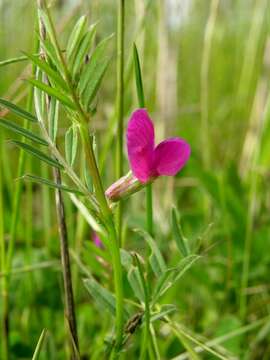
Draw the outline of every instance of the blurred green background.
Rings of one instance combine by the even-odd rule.
[[[169,264],[174,265],[178,256],[171,230],[171,205],[175,204],[180,213],[183,231],[190,244],[202,257],[165,296],[164,303],[174,303],[179,310],[172,315],[174,320],[182,324],[204,342],[216,338],[229,352],[226,359],[270,359],[270,194],[269,190],[270,178],[270,107],[269,84],[270,60],[270,0],[126,0],[125,69],[125,121],[138,105],[132,66],[132,45],[135,40],[140,53],[147,108],[155,124],[157,141],[167,136],[182,136],[192,145],[192,156],[187,166],[177,177],[160,179],[154,183],[154,213],[156,241]],[[49,333],[41,359],[67,359],[63,313],[62,282],[59,264],[59,246],[53,199],[53,191],[26,183],[23,192],[13,268],[21,269],[12,276],[11,286],[10,327],[13,359],[30,359],[42,329],[47,328]],[[21,50],[32,51],[35,31],[35,0],[0,0],[0,61],[21,55]],[[115,134],[114,113],[116,81],[115,55],[97,98],[97,112],[91,125],[97,140],[97,154],[105,185],[109,186],[115,179],[114,165]],[[80,14],[88,13],[90,22],[98,21],[97,40],[116,31],[116,1],[103,0],[53,1],[52,11],[63,45]],[[112,325],[106,313],[99,313],[82,285],[82,275],[75,261],[72,261],[81,352],[88,358],[102,358],[102,343],[107,330]],[[102,282],[106,283],[111,270],[99,264],[91,246],[91,231],[66,195],[65,200],[70,244],[87,267],[97,273]],[[18,165],[18,150],[8,143],[11,134],[1,129],[1,170],[3,177],[4,221],[5,237],[8,242],[15,179]],[[0,96],[25,107],[28,86],[23,80],[30,73],[27,61],[0,67]],[[144,196],[143,191],[125,202],[125,248],[144,254],[145,242],[130,231],[134,227],[144,227]],[[157,326],[158,344],[164,359],[183,359],[189,357],[177,356],[185,350],[177,339],[161,321]],[[27,156],[26,172],[50,177],[48,169]],[[136,360],[139,343],[135,336],[127,356]],[[214,355],[202,352],[201,359],[216,359]],[[111,43],[111,53],[116,55],[116,38]],[[62,116],[59,134],[61,143],[61,127],[65,128],[66,119]],[[32,269],[32,264],[45,264],[43,269]],[[80,162],[75,166],[80,171]],[[128,161],[124,168],[128,172]]]

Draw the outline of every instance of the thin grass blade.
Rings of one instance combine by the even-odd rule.
[[[40,336],[36,347],[34,353],[32,357],[32,360],[38,360],[42,349],[42,345],[43,346],[46,335],[47,330],[45,329],[44,328]]]

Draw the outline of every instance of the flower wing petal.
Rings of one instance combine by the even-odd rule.
[[[153,124],[146,110],[147,109],[139,109],[134,111],[128,123],[126,138],[127,138],[127,144],[128,156],[130,164],[131,169],[135,177],[139,179],[142,182],[146,182],[152,175],[153,170],[154,152],[154,129]]]
[[[191,151],[190,146],[185,140],[178,138],[171,138],[162,142],[156,147],[154,151],[155,163],[155,169],[158,175],[174,176],[181,170],[189,158]]]

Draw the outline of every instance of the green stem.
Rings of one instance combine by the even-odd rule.
[[[142,282],[144,293],[144,301],[145,305],[144,320],[145,325],[143,331],[143,335],[141,348],[140,353],[140,360],[144,360],[146,357],[147,352],[149,344],[149,338],[151,334],[150,331],[150,304],[149,297],[150,299],[149,292],[150,294],[148,283],[148,277],[147,279],[148,271],[148,262],[147,265],[146,274],[146,278],[144,278],[143,270],[141,265],[137,256],[135,255],[136,262],[140,273],[141,278],[144,279]]]
[[[88,165],[93,179],[94,188],[96,189],[96,196],[100,204],[101,210],[108,228],[110,238],[112,258],[114,270],[114,281],[116,297],[116,340],[114,349],[112,355],[112,359],[116,358],[122,343],[123,335],[123,305],[124,307],[122,269],[119,244],[111,211],[108,205],[104,192],[96,162],[92,146],[88,132],[88,127],[84,124],[80,124],[80,131],[83,142],[86,159]]]
[[[118,353],[121,348],[123,337],[124,320],[123,316],[124,310],[123,312],[124,307],[123,284],[122,268],[120,254],[120,249],[118,245],[117,233],[116,232],[112,216],[109,225],[111,241],[112,246],[111,247],[112,258],[114,270],[114,281],[116,300],[116,332],[115,345],[113,351],[111,355],[111,359],[115,359],[118,358]]]
[[[152,184],[148,184],[146,187],[146,221],[147,229],[148,233],[152,236],[154,235],[153,224],[153,214],[152,195]]]
[[[117,139],[116,162],[116,178],[119,179],[123,174],[123,129],[124,95],[124,29],[125,7],[125,0],[118,0],[117,35],[117,98],[116,102],[117,124]],[[120,200],[117,209],[117,224],[118,236],[119,244],[121,244],[122,231],[123,205]]]
[[[55,192],[56,208],[58,224],[58,230],[60,239],[61,253],[62,270],[64,286],[66,316],[70,330],[70,333],[75,346],[71,345],[71,349],[72,359],[77,359],[76,353],[79,353],[79,344],[77,332],[77,328],[73,290],[69,252],[68,243],[68,233],[67,229],[65,211],[63,199],[62,194],[60,190],[56,190]],[[61,174],[59,169],[54,169],[54,179],[57,184],[61,184]]]

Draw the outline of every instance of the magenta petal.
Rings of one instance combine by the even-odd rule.
[[[154,128],[152,122],[145,109],[139,109],[134,111],[128,123],[127,132],[127,145],[128,155],[130,166],[134,176],[142,182],[146,182],[153,174],[154,146]]]
[[[154,152],[155,156],[155,169],[158,175],[174,176],[180,171],[185,164],[189,158],[191,152],[189,144],[182,139],[178,138],[171,138],[162,142],[156,147]]]

